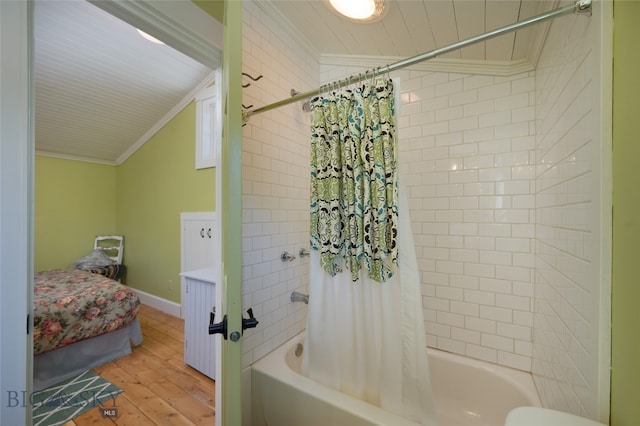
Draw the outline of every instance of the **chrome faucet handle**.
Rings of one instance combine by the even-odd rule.
[[[310,256],[310,252],[305,248],[300,248],[299,253],[300,258]]]
[[[296,257],[290,254],[286,251],[283,251],[281,254],[281,260],[284,262],[289,262],[293,261]]]

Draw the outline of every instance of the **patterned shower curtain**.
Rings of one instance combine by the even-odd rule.
[[[375,83],[352,89],[338,92],[312,101],[311,176],[311,247],[321,252],[321,266],[332,276],[341,271],[344,264],[351,272],[352,281],[356,281],[362,264],[366,267],[369,277],[381,283],[390,278],[397,263],[398,205],[398,191],[397,187],[393,83],[387,79],[378,79]]]
[[[398,176],[394,115],[395,89],[390,79],[379,79],[359,87],[328,94],[312,100],[311,177],[311,243],[308,310],[302,366],[303,373],[316,381],[424,425],[435,426],[436,422],[426,351],[420,279],[416,260],[405,192]]]

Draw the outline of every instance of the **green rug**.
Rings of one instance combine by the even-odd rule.
[[[101,410],[102,417],[112,417],[117,416],[116,397],[122,390],[91,371],[86,371],[78,376],[64,381],[33,394],[31,402],[33,407],[33,426],[54,426],[63,424],[68,421],[91,409]]]

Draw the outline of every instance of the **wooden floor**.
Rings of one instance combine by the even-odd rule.
[[[97,368],[93,370],[123,390],[116,398],[117,418],[103,418],[97,407],[70,421],[63,426],[108,425],[136,426],[153,425],[214,425],[214,411],[215,389],[214,381],[183,363],[184,336],[183,331],[183,320],[143,305],[138,316],[143,334],[144,340],[142,345],[133,349],[133,353]],[[103,406],[110,407],[115,403],[109,401]]]

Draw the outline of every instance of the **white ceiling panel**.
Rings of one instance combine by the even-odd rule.
[[[436,46],[433,29],[429,24],[429,20],[425,3],[421,1],[406,1],[397,3],[399,9],[403,17],[404,25],[403,29],[411,40],[411,44],[407,44],[406,49],[403,53],[397,56],[412,56],[420,52],[425,52],[435,50]]]
[[[441,47],[449,45],[459,40],[455,13],[453,0],[443,0],[426,4],[429,23],[432,29],[437,47]],[[450,58],[460,58],[460,51],[456,50],[442,56]]]
[[[484,0],[471,1],[469,0],[457,0],[454,4],[458,39],[466,39],[486,32],[485,19],[485,4]],[[460,50],[460,57],[473,60],[481,60],[485,59],[485,42],[480,42],[464,48]]]
[[[485,5],[485,14],[486,30],[493,30],[518,21],[520,2],[516,2],[500,0],[486,0]],[[509,33],[486,41],[485,51],[486,53],[485,60],[513,60],[513,48],[515,40],[515,32]]]
[[[114,162],[135,143],[157,122],[211,73],[210,69],[165,45],[152,43],[141,36],[136,29],[87,2],[81,1],[37,1],[34,11],[35,40],[34,68],[36,129],[36,151],[56,155],[63,155],[110,163]]]
[[[327,6],[328,0],[270,0],[259,4],[269,3],[289,23],[295,33],[305,40],[320,55],[362,55],[377,55],[391,57],[407,57],[419,54],[514,23],[526,18],[553,8],[558,4],[558,0],[385,0],[385,13],[382,20],[370,23],[355,23],[341,19]],[[442,55],[446,57],[464,60],[517,61],[528,59],[530,45],[540,34],[541,24]]]

